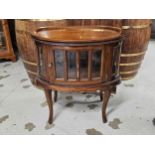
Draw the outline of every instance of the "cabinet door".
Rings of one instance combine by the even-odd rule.
[[[51,81],[69,82],[88,81],[100,80],[101,70],[101,63],[102,51],[101,49],[85,50],[70,50],[54,49],[50,49],[48,53],[49,56],[47,58],[48,62],[48,66],[52,66],[50,67],[52,68],[48,69],[49,75]]]

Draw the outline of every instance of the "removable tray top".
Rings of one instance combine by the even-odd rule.
[[[121,37],[121,29],[116,27],[104,26],[73,26],[71,27],[43,27],[36,30],[32,35],[35,39],[44,41],[55,42],[64,42],[68,43],[72,42],[76,43],[83,42],[94,42],[107,41],[119,38]]]

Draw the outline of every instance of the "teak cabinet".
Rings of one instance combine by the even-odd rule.
[[[106,109],[110,96],[112,92],[116,93],[116,87],[121,81],[119,73],[119,65],[121,46],[122,44],[121,29],[113,27],[103,27],[99,26],[97,27],[89,26],[85,27],[81,26],[77,27],[73,26],[74,27],[58,28],[50,27],[46,27],[38,29],[34,32],[32,36],[35,42],[37,50],[37,59],[38,67],[36,81],[37,86],[44,88],[46,98],[49,108],[49,118],[48,122],[51,124],[53,121],[53,108],[52,91],[54,91],[54,101],[58,100],[57,99],[57,91],[72,92],[98,92],[103,103],[102,110],[102,119],[104,123],[107,122]]]

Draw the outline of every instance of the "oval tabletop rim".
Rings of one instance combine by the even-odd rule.
[[[121,36],[122,31],[121,28],[109,26],[99,26],[95,25],[97,26],[75,26],[55,27],[51,26],[45,27],[41,27],[36,30],[31,34],[34,39],[44,41],[50,42],[65,43],[83,43],[100,42],[109,41],[120,38]],[[50,31],[56,31],[62,34],[63,33],[66,31],[81,33],[81,37],[83,35],[82,33],[88,32],[93,33],[97,32],[95,35],[96,35],[96,38],[92,38],[82,39],[81,38],[77,39],[66,39],[65,37],[60,39],[59,38],[45,37],[47,31],[48,32]],[[101,37],[98,32],[99,32],[104,33],[106,33],[105,32],[110,34],[111,33],[115,33],[110,36],[106,36]],[[44,34],[44,37],[43,34],[41,35],[38,34],[41,32],[45,33]],[[76,35],[75,33],[74,35]],[[90,35],[89,33],[88,35]]]

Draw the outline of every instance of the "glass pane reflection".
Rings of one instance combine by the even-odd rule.
[[[80,78],[83,79],[88,79],[88,51],[82,51],[80,54]]]
[[[92,77],[95,78],[100,77],[100,73],[101,63],[101,50],[95,50],[93,51],[92,60]]]
[[[67,52],[67,56],[68,66],[68,78],[71,79],[76,79],[76,52]]]
[[[61,50],[55,50],[55,58],[56,72],[56,78],[64,78],[64,52]]]

